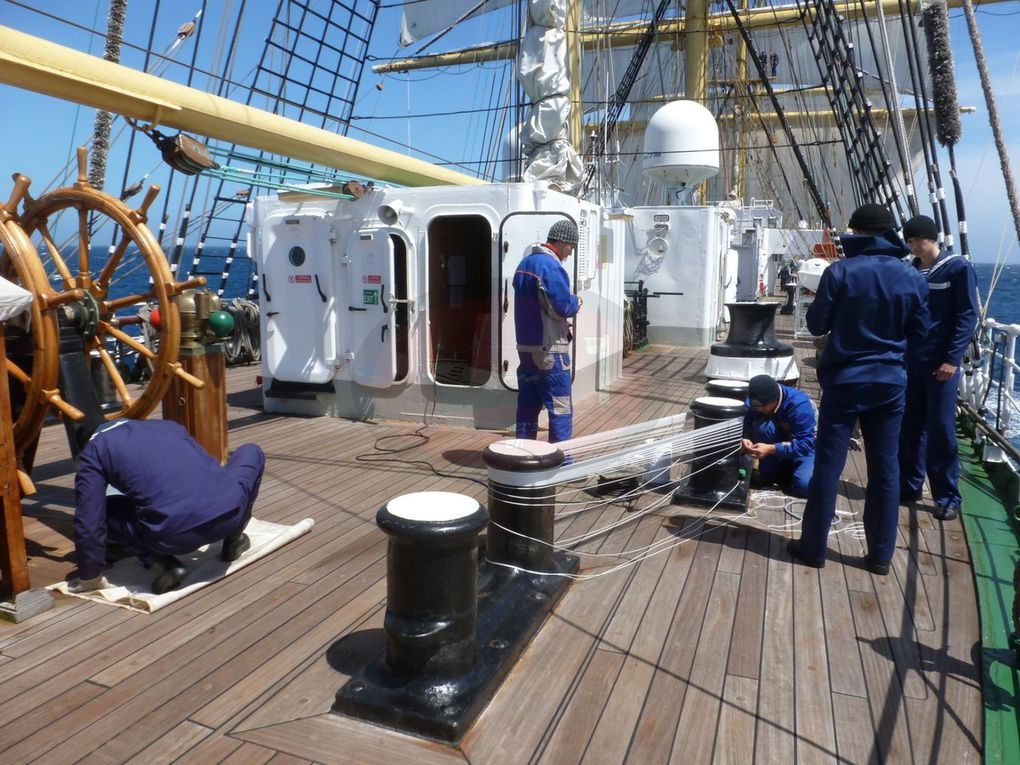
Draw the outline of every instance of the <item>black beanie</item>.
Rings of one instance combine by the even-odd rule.
[[[881,205],[870,203],[861,206],[854,211],[849,220],[849,228],[872,233],[882,233],[895,228],[895,221],[891,212],[885,207]]]
[[[903,229],[903,238],[906,240],[912,238],[918,237],[937,242],[938,240],[938,229],[933,219],[924,215],[919,215],[912,218],[905,223]]]
[[[780,390],[779,383],[768,375],[762,374],[751,378],[748,384],[748,397],[751,407],[758,407],[766,405],[780,399]]]

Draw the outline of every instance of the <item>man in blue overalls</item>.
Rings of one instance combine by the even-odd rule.
[[[927,285],[918,272],[902,260],[909,250],[895,232],[893,215],[881,205],[868,204],[856,209],[849,222],[854,235],[840,237],[845,259],[831,263],[822,274],[816,295],[806,314],[807,327],[814,336],[830,334],[819,361],[817,375],[822,390],[814,472],[807,496],[800,540],[793,540],[786,546],[791,556],[807,565],[820,568],[825,562],[828,536],[835,509],[838,486],[855,423],[860,422],[867,465],[867,482],[863,521],[867,545],[866,565],[873,574],[888,575],[897,535],[899,478],[898,459],[899,432],[903,415],[906,375],[904,356],[908,343],[920,343],[928,326]]]
[[[928,283],[929,332],[922,344],[908,349],[906,403],[900,441],[900,498],[903,503],[919,500],[926,471],[935,505],[934,516],[941,521],[950,520],[958,515],[962,500],[958,487],[959,467],[955,422],[956,395],[960,377],[959,368],[966,348],[973,336],[977,323],[976,276],[972,265],[961,255],[942,252],[938,244],[938,228],[931,218],[919,214],[904,225],[904,237],[915,259],[915,265]]]
[[[538,246],[520,262],[513,279],[515,295],[514,310],[517,348],[520,362],[517,373],[519,387],[516,424],[517,438],[537,439],[539,413],[543,406],[549,411],[549,442],[568,440],[572,434],[571,362],[569,353],[571,336],[568,320],[576,315],[582,303],[581,297],[571,294],[568,275],[561,263],[572,255],[578,240],[577,226],[569,220],[560,220],[550,227],[546,243]]]
[[[752,377],[748,385],[748,412],[744,419],[741,444],[742,450],[758,460],[758,475],[751,480],[758,485],[779,484],[787,494],[797,497],[806,497],[814,465],[815,433],[816,420],[814,409],[809,396],[799,389],[782,385],[767,374]]]
[[[80,592],[108,587],[102,572],[109,541],[135,552],[144,565],[156,569],[152,589],[156,595],[178,587],[187,572],[175,555],[191,553],[201,546],[222,540],[220,559],[229,562],[237,559],[251,543],[243,532],[250,518],[264,468],[264,452],[254,444],[242,444],[223,467],[182,427],[173,421],[120,419],[101,425],[81,451],[75,483],[75,552],[79,581],[70,589]],[[108,497],[107,486],[117,491]]]

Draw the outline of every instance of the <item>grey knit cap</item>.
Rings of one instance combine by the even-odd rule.
[[[559,220],[551,226],[547,236],[547,241],[551,242],[556,241],[576,245],[578,242],[578,231],[576,226],[571,220]]]

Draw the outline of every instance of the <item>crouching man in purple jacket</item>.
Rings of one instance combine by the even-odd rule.
[[[249,520],[264,469],[265,457],[260,447],[251,443],[240,446],[223,467],[197,443],[183,427],[173,421],[121,419],[102,424],[81,452],[75,483],[75,551],[79,582],[71,586],[72,591],[89,591],[109,586],[102,574],[109,542],[134,551],[145,566],[156,570],[152,590],[156,595],[177,588],[188,572],[175,556],[192,552],[204,545],[222,540],[220,558],[228,562],[236,560],[251,544],[243,531]],[[107,497],[107,486],[119,492]]]

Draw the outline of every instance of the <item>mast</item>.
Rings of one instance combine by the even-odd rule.
[[[706,99],[705,74],[708,44],[708,0],[689,0],[686,4],[685,61],[685,94],[687,99],[704,105]]]
[[[570,85],[570,113],[569,122],[571,141],[575,152],[580,155],[584,150],[582,90],[582,60],[583,46],[581,41],[583,0],[568,0],[566,28]]]

